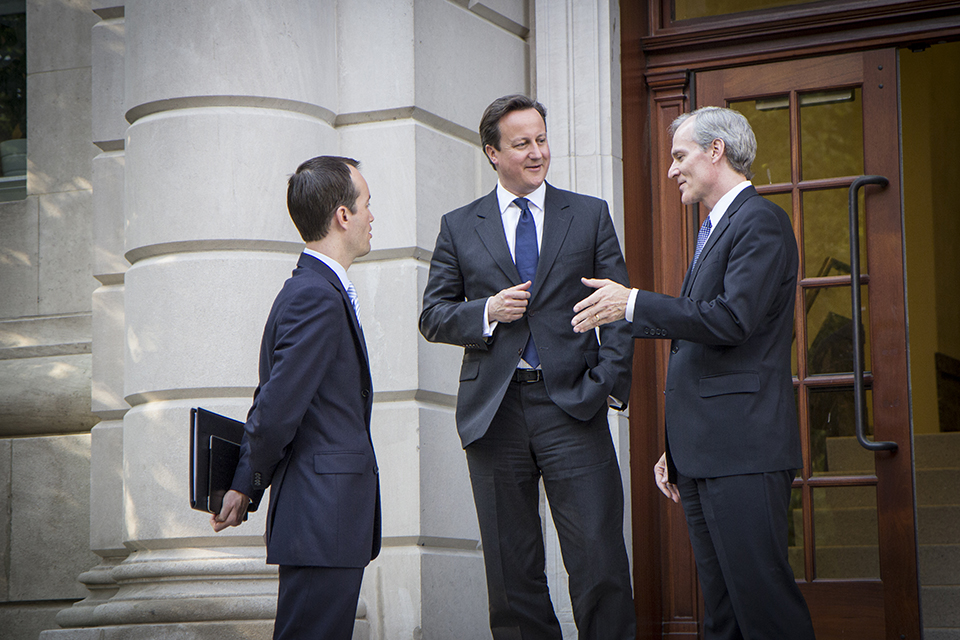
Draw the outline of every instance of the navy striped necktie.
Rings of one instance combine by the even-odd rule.
[[[700,229],[698,235],[695,253],[691,268],[695,266],[702,250],[710,234],[711,228],[711,224],[709,215],[705,220]]]

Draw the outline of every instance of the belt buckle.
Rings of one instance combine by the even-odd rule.
[[[517,369],[513,377],[516,382],[523,384],[530,384],[538,382],[542,380],[542,370],[538,369]]]

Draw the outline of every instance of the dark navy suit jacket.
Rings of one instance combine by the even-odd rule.
[[[544,205],[544,219],[539,261],[525,316],[511,323],[500,323],[489,341],[482,336],[484,306],[488,297],[522,282],[506,242],[496,191],[443,216],[424,295],[419,327],[426,340],[464,346],[456,413],[459,434],[464,448],[484,435],[498,409],[531,331],[537,346],[547,391],[552,401],[577,420],[591,420],[607,403],[610,395],[626,404],[630,391],[633,345],[628,322],[617,322],[600,328],[601,343],[593,331],[581,334],[572,331],[573,306],[592,291],[581,283],[579,278],[607,278],[626,285],[629,279],[607,205],[603,200],[557,189],[547,184]]]
[[[336,274],[318,259],[303,253],[293,274],[285,283],[271,309],[262,338],[259,371],[260,379],[246,423],[240,462],[231,488],[257,500],[267,486],[272,487],[266,525],[267,563],[284,565],[363,568],[380,550],[380,502],[377,464],[370,434],[370,423],[373,395],[369,364],[363,335],[349,298]]]
[[[802,465],[796,405],[790,364],[798,265],[798,249],[789,218],[781,208],[761,197],[751,185],[738,194],[711,234],[694,268],[685,275],[680,298],[640,290],[636,299],[632,331],[638,338],[667,338],[672,340],[666,387],[666,419],[668,462],[672,480],[678,471],[688,477],[704,478],[795,469]]]

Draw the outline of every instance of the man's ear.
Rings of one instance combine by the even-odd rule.
[[[345,206],[341,205],[337,209],[334,216],[333,223],[341,228],[341,229],[346,230],[348,226],[350,212]]]
[[[496,166],[498,162],[497,155],[497,151],[492,145],[488,144],[484,148],[485,154],[490,162],[495,166]]]
[[[724,155],[725,149],[725,144],[723,140],[719,138],[715,138],[711,144],[711,161],[715,163],[722,159]]]

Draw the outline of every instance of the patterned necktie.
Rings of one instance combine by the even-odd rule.
[[[708,216],[702,225],[698,233],[698,235],[695,253],[691,268],[695,266],[702,250],[706,242],[711,230],[711,224],[709,216]]]
[[[521,212],[516,231],[515,246],[515,263],[522,281],[534,281],[538,264],[539,254],[536,225],[528,205],[529,201],[525,198],[518,198],[513,201],[519,208]],[[540,362],[532,332],[522,354],[523,359],[534,368],[538,367]]]
[[[360,309],[357,292],[351,281],[347,288],[347,293],[350,300],[354,308],[357,318],[358,324],[362,325],[360,318]]]

